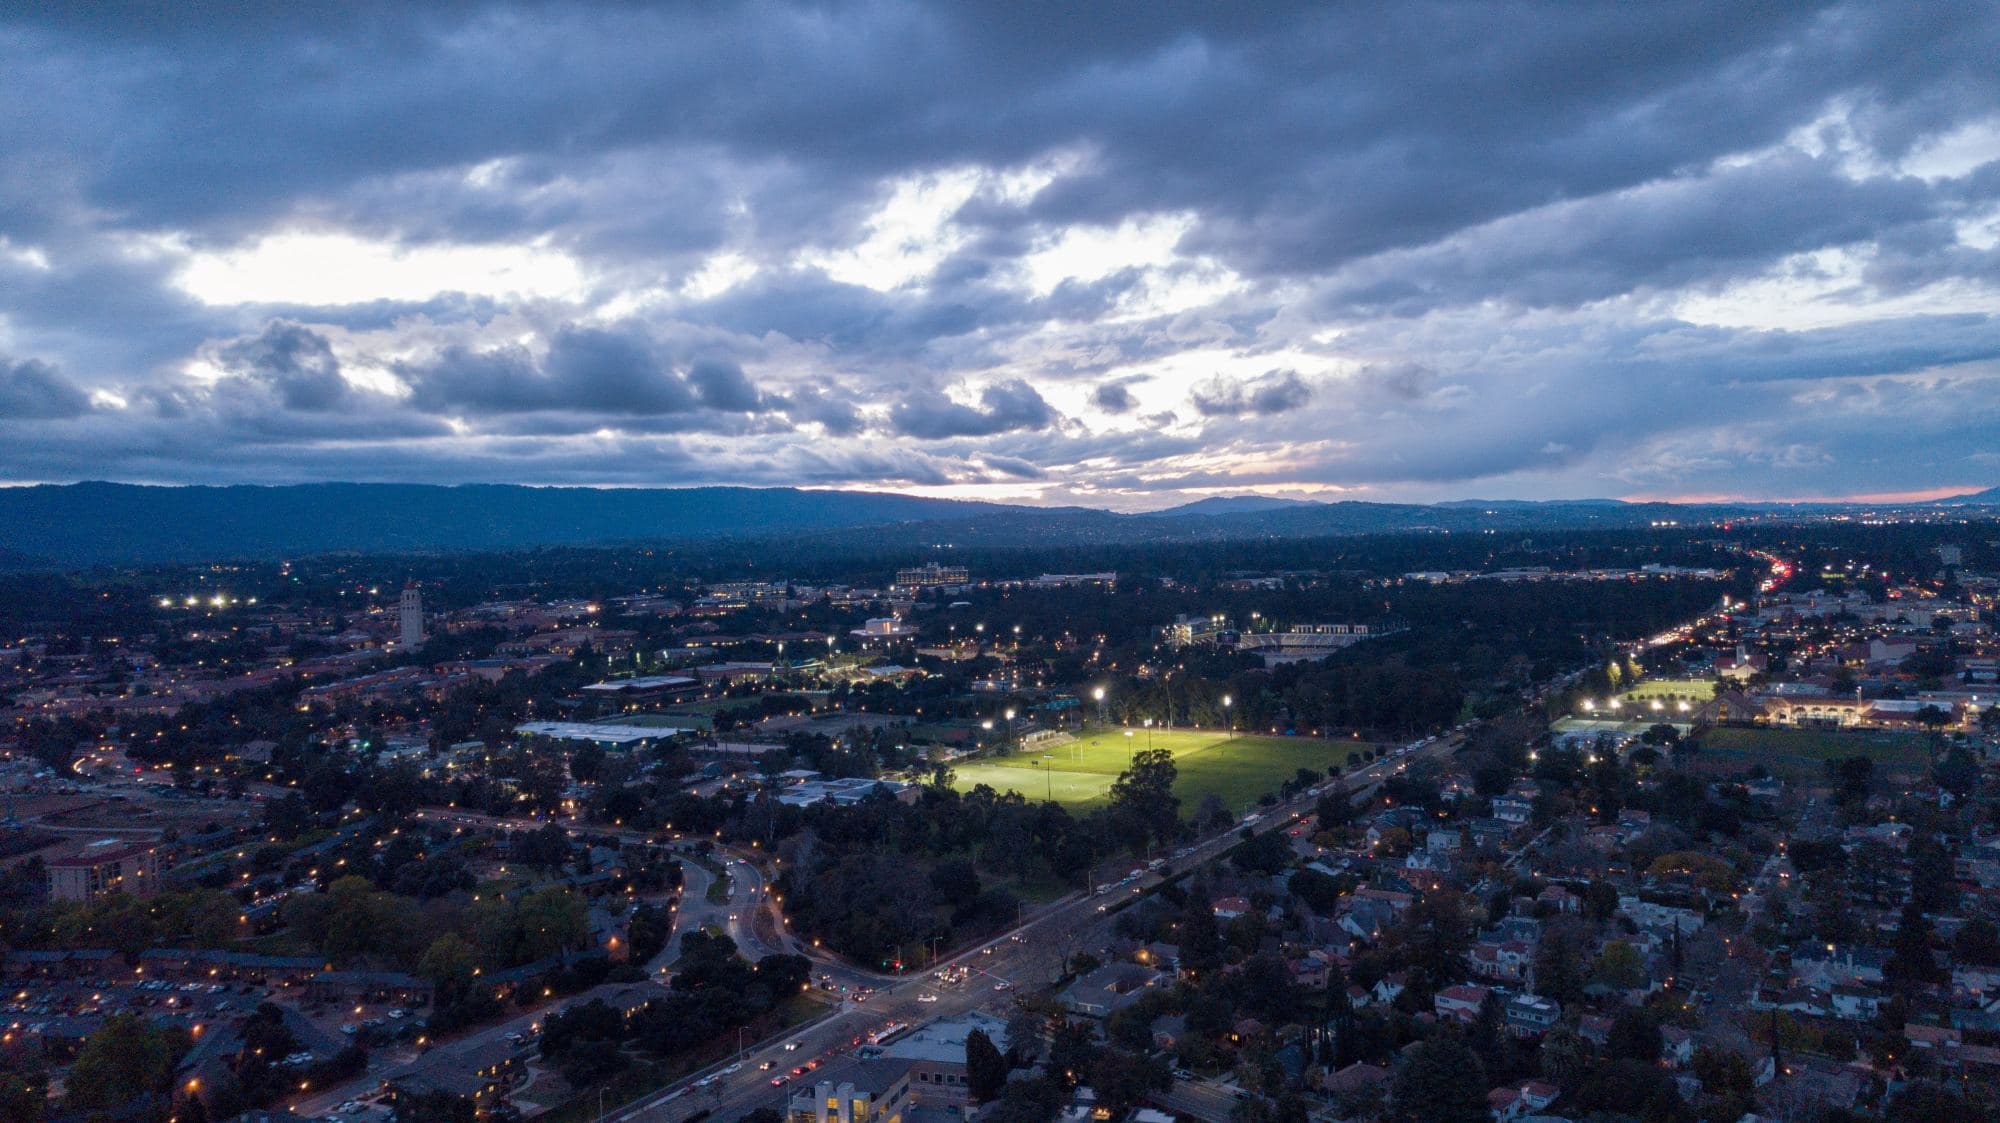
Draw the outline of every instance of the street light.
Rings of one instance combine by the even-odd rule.
[[[1233,705],[1233,699],[1231,695],[1225,693],[1220,700],[1225,712],[1225,716],[1229,734],[1229,739],[1233,739],[1233,716],[1231,712]]]

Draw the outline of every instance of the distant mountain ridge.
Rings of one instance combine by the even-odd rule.
[[[1258,495],[1213,496],[1178,506],[1142,513],[1144,517],[1154,518],[1190,516],[1206,516],[1260,512],[1295,507],[1321,506],[1320,502]]]
[[[1130,515],[1079,507],[1049,508],[927,498],[890,493],[737,487],[619,488],[327,483],[279,486],[145,486],[95,482],[0,489],[0,569],[69,568],[94,565],[265,559],[330,554],[454,553],[707,539],[808,536],[834,547],[882,549],[903,540],[1003,547],[1318,537],[1420,531],[1451,532],[1611,529],[1799,511],[1800,504],[1676,504],[1609,500],[1457,501],[1426,505],[1350,501],[1322,502],[1250,495],[1212,497],[1165,510]],[[1939,503],[2000,506],[2000,487]]]
[[[164,487],[90,482],[0,489],[0,549],[68,565],[278,557],[333,553],[458,552],[696,538],[965,518],[1010,509],[997,505],[883,493],[716,487],[634,489],[500,485],[319,484]]]
[[[1431,505],[1446,508],[1490,508],[1543,506],[1598,507],[1620,507],[1630,505],[1629,501],[1606,498],[1588,498],[1582,499],[1532,500],[1497,500],[1469,499],[1440,501]]]

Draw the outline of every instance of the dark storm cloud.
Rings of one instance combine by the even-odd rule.
[[[890,420],[897,432],[920,439],[935,440],[959,437],[983,437],[1025,429],[1041,429],[1057,421],[1057,413],[1030,384],[1022,380],[1012,380],[987,386],[981,393],[979,409],[958,403],[934,391],[917,391],[891,409]]]
[[[665,367],[646,341],[634,335],[586,328],[567,328],[556,333],[537,379],[515,384],[511,389],[517,400],[537,403],[533,408],[563,407],[612,413],[650,414],[684,412],[697,407],[697,397],[683,376]]]
[[[1042,468],[1030,461],[1016,457],[987,453],[979,458],[981,463],[994,471],[1013,478],[1033,480],[1046,478],[1048,473]]]
[[[79,417],[90,408],[88,395],[46,363],[31,359],[18,361],[0,357],[0,420],[35,420]]]
[[[50,421],[12,430],[0,478],[67,478],[96,467],[163,481],[313,472],[357,478],[966,482],[1099,471],[1134,488],[1229,474],[1173,467],[1179,457],[1254,457],[1279,482],[1536,480],[1601,494],[1623,480],[1810,477],[1840,487],[1973,461],[1982,408],[1932,417],[1922,396],[1972,403],[1994,353],[1986,317],[1910,315],[1874,303],[1965,285],[1953,309],[1977,308],[2000,279],[1989,223],[2000,202],[2000,160],[1920,174],[1900,162],[2000,111],[2000,12],[1983,4],[1244,5],[861,2],[682,5],[451,2],[447,4],[23,6],[0,20],[0,311],[0,418]],[[493,244],[566,257],[582,280],[564,297],[439,293],[345,304],[204,305],[181,286],[191,256],[231,253],[283,230],[334,231],[398,250]],[[1803,322],[1847,321],[1823,332],[1763,332],[1675,322],[1675,301],[1773,277],[1823,288]],[[1264,377],[1198,384],[1185,411],[1144,416],[1131,372],[1214,352]],[[1065,278],[1034,259],[1078,232],[1104,247]],[[1173,260],[1127,252],[1121,230],[1170,219]],[[950,198],[942,226],[883,209],[921,185]],[[891,453],[866,446],[871,426],[933,445]],[[745,267],[729,284],[692,284],[720,255]],[[385,368],[408,385],[407,398],[369,387]],[[1895,419],[1886,428],[1847,423],[1866,407]],[[1926,438],[1895,462],[1896,427]],[[931,388],[986,386],[971,405]],[[225,374],[211,386],[187,373],[204,360]]]
[[[615,416],[647,416],[689,414],[704,410],[734,413],[760,412],[769,405],[735,362],[721,359],[699,359],[685,372],[673,369],[654,341],[637,332],[569,326],[556,330],[545,355],[538,356],[525,347],[513,345],[477,350],[454,345],[429,360],[399,364],[398,373],[412,386],[414,404],[428,411],[499,415],[548,411]]]
[[[843,437],[857,435],[864,427],[863,419],[853,403],[811,386],[794,389],[773,405],[796,422],[808,422],[818,424],[829,435]]]
[[[266,384],[277,393],[285,408],[306,411],[325,411],[339,407],[350,393],[331,346],[324,336],[293,322],[273,321],[259,336],[227,344],[216,353],[220,365],[238,377]]]
[[[492,237],[562,229],[613,200],[574,195],[568,172],[652,144],[706,149],[702,166],[806,165],[815,174],[789,183],[823,218],[885,174],[955,162],[1010,163],[1071,142],[1093,147],[1093,167],[1043,190],[1021,217],[1064,222],[1191,206],[1210,216],[1192,240],[1250,268],[1295,271],[1414,243],[1537,203],[1628,187],[1725,152],[1774,141],[1841,90],[1868,88],[1881,132],[1942,109],[1924,95],[1951,83],[1961,101],[1993,97],[1993,28],[1972,8],[1900,13],[1871,6],[1750,9],[1724,4],[1654,9],[1409,5],[1347,11],[1271,5],[1254,20],[1166,11],[1114,20],[1065,8],[999,15],[974,5],[858,4],[832,11],[765,4],[695,11],[555,4],[524,15],[497,6],[381,13],[377,20],[302,34],[284,21],[228,23],[190,59],[177,51],[186,30],[73,26],[20,30],[16,44],[35,84],[75,95],[60,108],[36,109],[20,132],[52,147],[93,125],[129,137],[79,188],[145,222],[235,228],[309,197],[334,202],[396,177],[505,158],[500,191],[458,190],[413,214],[380,208],[387,222],[424,222],[484,195],[499,205],[453,222]],[[172,56],[186,71],[185,91],[161,104],[152,64]],[[644,171],[685,178],[666,151]],[[182,128],[198,109],[207,126],[193,145]],[[675,239],[687,226],[660,222],[654,229]]]
[[[710,359],[695,362],[687,373],[687,380],[700,403],[712,409],[729,412],[755,412],[763,406],[761,396],[745,375],[741,367],[731,361]]]
[[[1189,398],[1198,412],[1206,416],[1219,416],[1249,414],[1266,416],[1289,412],[1303,407],[1311,398],[1312,390],[1294,370],[1270,371],[1254,379],[1234,381],[1219,376],[1194,387]]]
[[[1137,401],[1130,391],[1127,383],[1119,381],[1100,384],[1092,390],[1091,397],[1092,403],[1108,413],[1117,414],[1127,413],[1136,407]]]
[[[1758,271],[1784,255],[1886,236],[1956,208],[1947,198],[1916,179],[1882,176],[1856,182],[1840,172],[1833,159],[1792,155],[1764,160],[1703,176],[1515,214],[1432,245],[1364,260],[1335,273],[1327,297],[1334,305],[1407,314],[1498,297],[1533,306],[1572,306],[1636,290],[1697,285],[1711,286]]]

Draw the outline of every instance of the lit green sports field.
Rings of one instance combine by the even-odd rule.
[[[1120,730],[1092,733],[1041,752],[955,763],[958,790],[985,784],[999,791],[1016,790],[1031,799],[1049,798],[1071,806],[1087,806],[1102,802],[1119,773],[1128,767],[1133,752],[1147,747],[1172,751],[1178,772],[1176,787],[1184,812],[1191,812],[1207,792],[1217,793],[1233,811],[1242,811],[1304,767],[1324,775],[1328,764],[1347,765],[1347,753],[1370,747],[1367,743],[1314,738],[1227,734],[1210,731],[1152,731],[1150,747],[1147,732],[1141,728],[1128,737]]]

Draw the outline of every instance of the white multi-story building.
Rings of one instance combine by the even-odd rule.
[[[63,901],[87,901],[113,893],[126,893],[136,896],[148,896],[156,891],[158,883],[157,857],[153,844],[114,838],[93,842],[74,855],[49,861],[47,865],[50,898]]]
[[[911,1065],[909,1061],[862,1060],[831,1077],[794,1091],[789,1098],[787,1116],[789,1123],[899,1123],[909,1106]]]
[[[400,641],[403,648],[412,649],[420,648],[425,641],[423,608],[421,594],[414,582],[409,582],[402,591],[399,604]]]
[[[902,568],[897,571],[895,585],[902,589],[912,589],[962,586],[969,583],[969,570],[963,566],[949,566],[932,563],[921,566]]]

